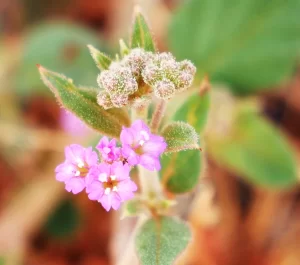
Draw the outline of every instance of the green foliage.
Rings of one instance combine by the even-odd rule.
[[[122,218],[129,217],[133,217],[138,215],[143,212],[144,208],[144,204],[140,198],[136,197],[131,200],[124,202],[122,209]]]
[[[73,113],[82,120],[89,126],[102,134],[118,138],[122,129],[122,125],[127,126],[130,124],[128,114],[121,109],[104,110],[97,102],[96,97],[96,91],[77,88],[72,81],[64,76],[54,72],[49,71],[39,65],[39,69],[42,79],[47,87],[48,86],[55,95],[59,103],[65,108]]]
[[[171,265],[177,257],[186,247],[190,239],[191,235],[189,228],[185,224],[178,220],[173,218],[167,217],[162,217],[156,220],[151,219],[146,222],[141,228],[136,238],[136,247],[139,258],[142,265]]]
[[[145,19],[141,13],[140,10],[136,10],[134,15],[134,19],[132,31],[131,40],[131,48],[139,48],[137,47],[143,48],[147,51],[151,51],[154,52],[155,50],[155,46],[153,40],[152,35],[148,26]]]
[[[240,111],[233,123],[233,127],[230,134],[219,139],[208,138],[208,147],[211,154],[218,162],[255,184],[268,188],[279,189],[290,188],[298,182],[296,174],[296,164],[291,150],[281,134],[273,126],[253,112],[245,111]]]
[[[93,59],[96,64],[96,65],[100,70],[104,70],[108,69],[112,61],[109,57],[95,48],[91,45],[88,45],[88,47],[90,51],[91,55]]]
[[[38,63],[43,65],[50,69],[54,69],[59,72],[63,72],[78,84],[83,84],[89,86],[97,86],[96,79],[99,72],[93,63],[85,44],[89,43],[104,48],[95,33],[81,27],[59,22],[56,23],[43,24],[36,27],[25,36],[22,51],[23,57],[21,58],[20,65],[16,73],[15,80],[15,86],[18,92],[23,95],[29,95],[34,92],[43,93],[47,92],[41,84],[39,74],[37,73],[35,65]]]
[[[232,90],[237,93],[246,93],[253,92],[273,86],[287,78],[292,74],[300,48],[300,36],[299,32],[300,24],[299,14],[300,10],[300,0],[271,0],[267,1],[257,0],[200,0],[191,0],[186,2],[173,18],[169,33],[170,45],[174,53],[181,59],[190,58],[198,69],[198,74],[202,76],[207,73],[213,81],[225,82],[230,85]]]
[[[193,189],[197,185],[199,178],[201,167],[201,156],[199,150],[186,150],[188,151],[174,153],[161,157],[162,169],[160,172],[160,178],[163,185],[169,192],[176,193],[184,193],[189,191]]]
[[[178,121],[185,121],[192,125],[196,130],[199,133],[201,133],[206,125],[208,114],[210,104],[210,100],[209,93],[207,90],[204,94],[195,94],[189,97],[187,101],[177,110],[173,118],[173,120]]]
[[[44,227],[44,229],[47,233],[53,237],[60,238],[67,238],[71,236],[75,233],[78,228],[80,224],[80,215],[79,211],[74,203],[70,200],[65,200],[60,204],[50,216],[47,221]]]
[[[184,122],[181,122],[177,121],[179,122],[174,122],[166,126],[163,130],[161,134],[164,138],[167,144],[167,148],[165,152],[176,152],[189,149],[195,149],[199,148],[198,143],[198,136],[194,128],[190,125]]]
[[[125,55],[128,55],[130,51],[123,39],[120,39],[119,43],[120,47],[120,54],[123,58]]]

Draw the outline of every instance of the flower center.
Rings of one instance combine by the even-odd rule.
[[[80,159],[78,159],[76,166],[77,166],[77,170],[75,172],[75,176],[78,177],[85,177],[87,174],[89,170],[88,171],[88,166],[85,162]]]
[[[102,182],[103,188],[106,190],[104,191],[106,195],[110,194],[113,191],[118,191],[117,184],[118,186],[118,181],[116,180],[116,176],[114,175],[107,176],[107,174],[105,173],[103,173],[99,175],[99,181]]]
[[[148,133],[146,131],[142,130],[140,133],[141,138],[138,142],[138,144],[134,149],[136,154],[141,155],[145,152],[143,150],[143,146],[150,138],[150,137]]]

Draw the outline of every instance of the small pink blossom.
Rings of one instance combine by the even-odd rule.
[[[120,137],[122,144],[122,154],[124,158],[126,158],[127,162],[132,166],[139,164],[147,169],[152,171],[161,169],[159,158],[164,151],[166,149],[167,145],[163,137],[156,135],[151,133],[149,127],[141,120],[136,120],[129,128],[123,127]]]
[[[57,180],[65,183],[65,189],[69,192],[76,194],[80,192],[85,188],[86,184],[86,177],[89,173],[91,167],[97,164],[98,160],[97,153],[92,150],[92,147],[86,148],[76,144],[69,145],[65,149],[65,156],[66,160],[61,164],[56,167],[55,171]]]
[[[100,202],[107,212],[112,208],[116,211],[120,206],[121,202],[128,200],[134,197],[134,193],[133,192],[137,190],[136,184],[131,180],[129,176],[130,168],[128,164],[124,164],[124,166],[122,162],[115,162],[112,164],[108,164],[102,163],[97,166],[92,168],[87,181],[87,186],[86,190],[88,194],[89,199],[94,200]]]
[[[120,159],[121,152],[119,148],[116,146],[116,139],[112,139],[110,142],[109,139],[105,136],[101,138],[101,139],[96,147],[99,151],[103,160],[108,163],[111,163]]]

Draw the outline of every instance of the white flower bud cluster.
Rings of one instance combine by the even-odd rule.
[[[133,106],[143,104],[149,99],[149,95],[152,91],[151,89],[138,91],[138,84],[144,83],[152,87],[157,98],[167,99],[171,98],[175,93],[187,89],[192,83],[196,69],[194,65],[190,61],[186,60],[177,63],[172,53],[159,53],[155,54],[139,48],[134,49],[120,61],[113,62],[110,66],[108,70],[102,71],[98,77],[98,84],[102,89],[98,96],[98,103],[106,109],[114,107],[120,108],[126,105],[130,102]]]
[[[196,70],[195,66],[191,62],[187,60],[180,62],[176,62],[174,56],[170,53],[160,53],[156,54],[149,58],[142,73],[143,78],[145,83],[149,84],[154,88],[154,92],[157,97],[164,99],[168,99],[172,97],[176,92],[180,92],[185,90],[191,86]]]
[[[125,65],[129,67],[131,69],[132,73],[137,80],[140,79],[143,69],[144,69],[147,62],[153,55],[153,54],[144,50],[139,48],[136,48],[132,50],[131,51],[127,56],[125,56],[123,60],[124,64]]]
[[[137,48],[134,49],[120,61],[114,62],[110,65],[109,69],[101,72],[97,78],[98,84],[103,90],[99,93],[98,98],[98,102],[103,108],[108,109],[114,107],[120,108],[128,104],[129,96],[135,93],[138,89],[138,82],[141,77],[141,73],[144,67],[148,57],[152,54],[147,52],[142,49]]]

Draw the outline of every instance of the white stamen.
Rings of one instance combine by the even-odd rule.
[[[106,188],[104,193],[107,195],[110,194],[111,190],[111,188]]]
[[[147,142],[148,141],[150,137],[148,133],[146,131],[142,130],[140,133],[144,138]]]
[[[118,190],[117,186],[114,186],[112,190],[116,192],[118,191]]]
[[[98,180],[102,182],[107,182],[107,177],[108,177],[106,173],[101,173],[100,175],[99,173]]]
[[[116,176],[115,175],[111,175],[110,178],[112,181],[116,180]]]
[[[77,165],[79,168],[83,168],[84,166],[84,162],[82,160],[78,159],[78,161]]]
[[[143,146],[145,142],[144,140],[140,140],[139,143],[142,147]]]
[[[75,176],[80,176],[80,171],[77,170],[75,173]]]

